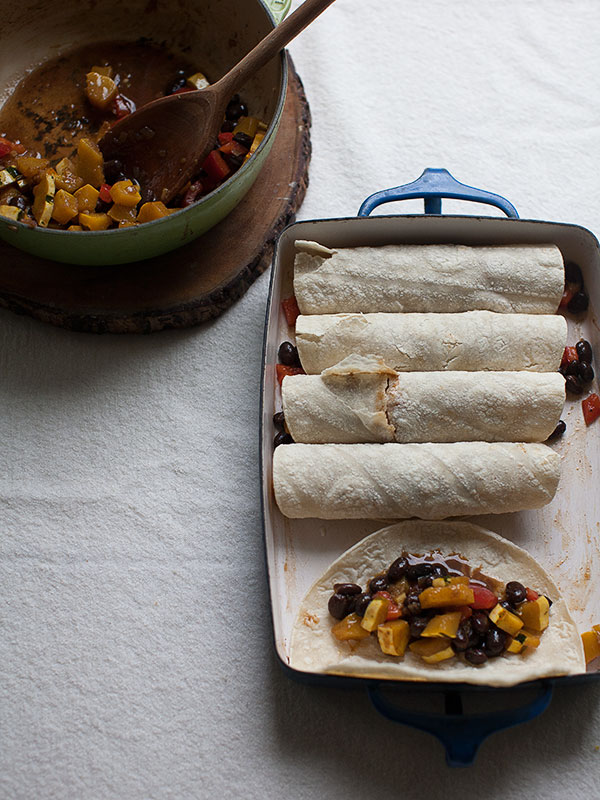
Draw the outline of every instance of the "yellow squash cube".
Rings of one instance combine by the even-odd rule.
[[[445,639],[431,639],[425,640],[419,639],[409,644],[409,649],[416,654],[421,656],[426,663],[436,663],[440,661],[447,660],[455,655],[451,646]]]
[[[64,189],[72,194],[84,185],[84,181],[76,172],[75,164],[68,158],[63,158],[56,166],[56,173],[55,181],[57,189]]]
[[[19,221],[24,214],[23,210],[16,206],[12,206],[4,204],[0,206],[0,216],[9,219],[13,221]]]
[[[146,202],[142,205],[138,214],[137,219],[138,223],[143,223],[159,219],[163,217],[168,216],[169,212],[165,205],[162,201]]]
[[[93,231],[105,230],[110,227],[112,220],[106,213],[84,212],[79,212],[79,223],[86,229]]]
[[[514,637],[510,643],[506,648],[507,652],[515,653],[519,653],[527,647],[534,649],[538,647],[540,643],[540,638],[531,633],[521,629]]]
[[[124,180],[116,182],[109,190],[111,198],[116,205],[127,207],[136,207],[141,200],[141,195],[138,186],[134,185],[131,180]]]
[[[519,609],[519,615],[526,627],[538,631],[543,631],[549,625],[549,603],[547,599],[544,595],[540,595],[536,601],[529,601],[522,603]]]
[[[205,88],[211,84],[209,82],[203,73],[197,72],[187,78],[186,81],[187,85],[195,89],[201,89]]]
[[[498,603],[489,613],[489,618],[497,627],[513,636],[523,627],[524,623],[518,616],[502,606]]]
[[[79,211],[77,199],[72,194],[60,188],[55,195],[52,213],[52,218],[61,224],[65,224],[78,214]]]
[[[396,619],[380,624],[377,629],[378,642],[381,649],[385,654],[396,656],[403,656],[410,638],[410,628],[409,624],[406,620]]]
[[[99,72],[93,71],[86,74],[86,94],[90,103],[94,106],[102,110],[109,108],[118,93],[118,86],[112,78],[105,74]]]
[[[15,162],[17,168],[22,175],[29,180],[36,181],[40,179],[42,172],[49,167],[49,163],[48,159],[42,158],[21,156],[16,158]]]
[[[77,200],[79,213],[85,211],[85,212],[94,211],[96,207],[99,195],[99,191],[89,184],[85,184],[73,194]]]
[[[365,630],[370,632],[373,631],[381,624],[385,621],[387,614],[389,602],[385,597],[376,597],[371,600],[366,609],[362,621],[362,626]]]
[[[84,137],[78,141],[77,156],[77,172],[84,182],[98,188],[104,183],[103,158],[98,146],[90,139]]]
[[[135,224],[137,215],[135,206],[125,206],[115,203],[107,212],[110,217],[118,223],[127,222],[131,224]]]
[[[600,635],[594,628],[593,630],[584,632],[581,636],[586,664],[587,664],[600,656]],[[594,626],[595,629],[598,626]]]
[[[450,585],[460,584],[469,585],[469,578],[466,576],[446,576],[444,577],[440,577],[433,579],[432,586],[437,587],[445,586]]]
[[[460,584],[453,584],[439,587],[428,587],[419,594],[419,601],[423,609],[430,608],[450,606],[460,606],[469,605],[474,602],[474,595],[472,590],[468,585]]]
[[[361,624],[361,618],[353,612],[341,620],[332,627],[332,634],[340,641],[359,640],[370,637],[370,633],[363,628]]]
[[[462,615],[462,612],[459,611],[433,616],[423,631],[420,636],[427,638],[436,637],[456,638]]]

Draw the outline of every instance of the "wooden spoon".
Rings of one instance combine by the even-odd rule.
[[[222,123],[227,105],[233,95],[250,77],[273,57],[334,0],[306,0],[296,11],[276,27],[235,66],[216,83],[203,89],[163,97],[142,106],[139,110],[117,122],[98,143],[105,159],[121,161],[123,173],[139,182],[147,198],[161,200],[166,203],[178,194],[197,171],[199,166],[213,148]]]

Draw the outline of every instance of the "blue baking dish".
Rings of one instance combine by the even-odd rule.
[[[600,328],[596,322],[600,305],[600,247],[593,233],[577,225],[520,219],[514,206],[502,196],[461,184],[444,169],[426,169],[415,182],[371,194],[362,204],[357,217],[302,221],[289,226],[282,232],[275,249],[266,317],[261,395],[260,452],[265,550],[276,653],[285,672],[295,680],[312,684],[366,690],[375,708],[387,718],[433,734],[444,745],[449,766],[472,765],[481,742],[490,734],[532,719],[548,708],[555,687],[599,680],[600,668],[590,669],[585,674],[532,681],[512,688],[478,687],[467,684],[425,683],[402,680],[375,681],[359,677],[343,677],[303,672],[289,667],[288,651],[290,631],[299,603],[311,584],[337,556],[365,536],[387,523],[370,520],[353,521],[292,520],[282,517],[275,504],[272,490],[273,414],[280,400],[275,371],[279,343],[294,336],[280,309],[281,300],[292,295],[294,239],[315,240],[331,248],[399,243],[423,244],[448,243],[471,245],[555,243],[566,260],[580,265],[591,300],[587,315],[568,318],[569,342],[584,336],[600,354]],[[557,446],[563,459],[563,476],[555,501],[540,511],[469,518],[474,522],[516,541],[544,564],[560,587],[582,632],[592,626],[592,609],[600,609],[600,580],[589,581],[590,574],[600,574],[600,440],[600,425],[584,428],[578,402],[568,402],[563,417],[567,422],[569,438]],[[392,701],[389,690],[419,695],[432,692],[443,697],[444,713],[415,712]],[[487,204],[498,208],[505,216],[442,215],[443,198]],[[381,204],[416,198],[424,200],[425,214],[368,215]],[[462,705],[482,704],[486,695],[501,710],[464,714]],[[514,706],[523,689],[528,696],[526,701]],[[578,466],[583,459],[590,468],[578,473]]]

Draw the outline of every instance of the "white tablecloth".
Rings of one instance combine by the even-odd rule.
[[[597,797],[600,773],[600,685],[561,688],[543,717],[487,740],[470,772],[448,770],[440,745],[427,735],[386,721],[372,709],[364,693],[300,686],[282,675],[273,652],[260,520],[257,431],[261,350],[268,275],[219,320],[192,330],[141,337],[102,337],[71,333],[0,311],[0,507],[2,591],[0,797],[4,800],[185,800],[193,798],[284,798],[465,797],[532,798]],[[594,0],[461,1],[339,0],[289,47],[307,92],[313,116],[310,187],[298,218],[354,215],[368,193],[415,179],[426,166],[445,166],[461,181],[507,195],[523,217],[579,223],[600,235],[600,47],[600,5]],[[421,210],[422,204],[410,202],[404,210]]]

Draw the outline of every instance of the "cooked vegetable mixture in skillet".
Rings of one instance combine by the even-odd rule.
[[[25,79],[0,113],[0,216],[34,226],[79,230],[99,230],[136,225],[164,217],[195,202],[212,191],[238,170],[257,148],[264,137],[266,125],[256,117],[251,116],[244,101],[236,94],[230,101],[215,145],[192,180],[168,208],[160,198],[145,196],[134,175],[125,175],[118,161],[104,161],[97,143],[114,122],[135,110],[137,106],[164,95],[202,89],[210,83],[192,64],[175,68],[174,57],[143,41],[133,44],[95,46],[42,66]],[[63,88],[65,96],[52,94],[54,83]],[[84,58],[93,59],[84,66]]]

